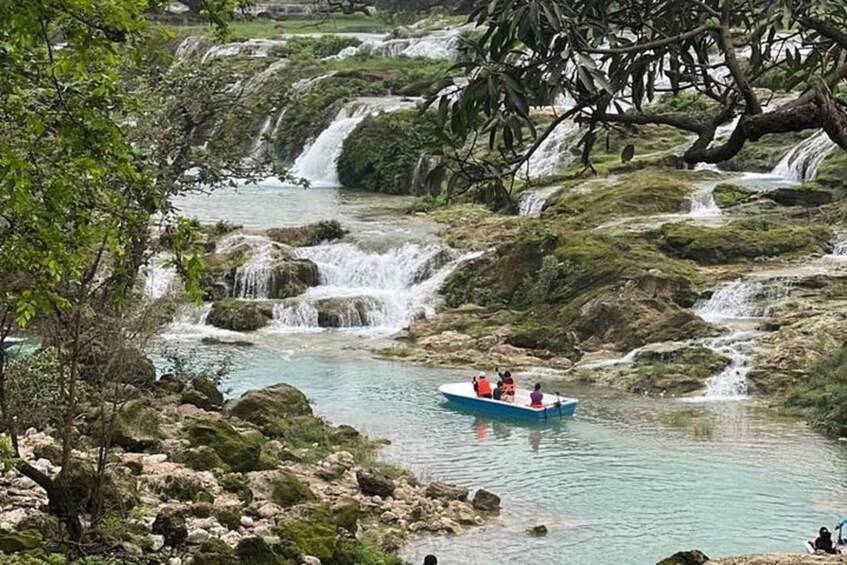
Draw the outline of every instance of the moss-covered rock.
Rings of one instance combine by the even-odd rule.
[[[242,332],[255,331],[267,325],[273,317],[272,304],[226,299],[214,303],[206,321],[216,327],[229,330]]]
[[[648,350],[641,352],[636,358],[632,380],[628,381],[626,388],[631,392],[642,393],[658,393],[685,394],[703,389],[707,379],[717,374],[729,365],[730,360],[710,349],[703,347],[683,347]]]
[[[338,525],[334,520],[331,508],[326,505],[319,505],[303,510],[299,518],[283,518],[274,530],[281,540],[289,540],[295,544],[299,552],[304,555],[310,555],[320,559],[322,563],[330,565],[350,562],[338,553],[339,546],[337,533]]]
[[[181,462],[190,468],[197,471],[209,471],[223,467],[224,463],[215,450],[208,446],[201,446],[189,449],[182,452],[179,456],[174,458],[177,462]]]
[[[245,433],[240,433],[230,424],[222,419],[217,421],[204,421],[196,422],[188,428],[187,433],[192,446],[207,446],[212,448],[217,454],[233,471],[244,472],[258,469],[261,452],[261,436],[257,434]]]
[[[830,189],[838,191],[839,195],[843,197],[847,191],[847,153],[837,147],[822,163],[815,180],[818,184]]]
[[[381,114],[366,118],[345,140],[338,162],[339,179],[344,186],[391,194],[409,194],[413,186],[414,172],[422,155],[437,150],[440,146],[435,119],[429,112],[422,115],[417,110]]]
[[[238,497],[242,504],[247,505],[252,503],[254,496],[251,488],[249,479],[244,475],[237,473],[229,473],[224,475],[219,479],[219,483],[223,489],[234,494]]]
[[[785,134],[772,134],[766,135],[754,142],[746,143],[740,152],[730,160],[720,163],[719,167],[724,170],[733,171],[770,172],[793,147],[808,137],[809,132],[794,132]]]
[[[151,532],[156,535],[164,536],[165,544],[171,547],[177,547],[181,546],[188,536],[188,532],[184,516],[180,512],[171,509],[159,511],[151,527]]]
[[[272,266],[269,294],[269,298],[276,299],[284,299],[300,295],[309,288],[320,284],[320,277],[318,266],[312,261],[305,259],[283,261]]]
[[[229,565],[236,561],[235,551],[231,547],[221,540],[217,538],[212,538],[202,543],[198,549],[194,554],[192,563],[196,565]]]
[[[196,376],[191,381],[191,386],[210,400],[215,406],[223,406],[224,400],[223,394],[213,380],[204,376]]]
[[[309,487],[290,472],[285,470],[280,470],[275,474],[271,480],[271,492],[270,497],[271,501],[281,507],[286,508],[306,502],[314,501],[316,497]]]
[[[39,548],[42,541],[41,535],[35,531],[26,531],[6,532],[0,531],[0,553],[5,554],[10,554],[29,551]]]
[[[329,220],[298,227],[274,228],[270,229],[265,232],[268,237],[275,242],[293,247],[300,247],[315,246],[324,242],[336,240],[342,238],[347,232],[337,220]]]
[[[226,408],[228,413],[263,428],[273,424],[279,418],[312,415],[312,410],[307,398],[302,392],[290,385],[282,383],[262,389],[245,392],[239,399],[229,402]]]
[[[318,326],[325,328],[358,327],[367,326],[372,313],[379,305],[373,298],[365,296],[356,297],[336,297],[326,298],[315,301],[313,305],[318,314]]]
[[[814,185],[809,184],[799,187],[783,187],[766,193],[764,197],[784,206],[791,206],[812,207],[821,206],[832,202],[833,198],[833,194],[830,190],[818,189]]]
[[[832,234],[830,229],[824,226],[777,223],[754,220],[732,222],[720,227],[706,227],[683,223],[667,224],[661,228],[658,241],[663,250],[672,255],[689,259],[705,264],[717,264],[761,257],[771,257],[789,253],[817,253],[827,251]]]
[[[149,399],[138,399],[129,401],[119,408],[117,414],[112,423],[111,429],[107,430],[112,444],[129,452],[153,452],[161,446],[160,422],[161,418],[160,412]],[[101,437],[100,422],[96,421],[93,426],[93,432],[97,437]]]
[[[629,174],[610,184],[600,184],[590,190],[576,190],[562,191],[550,200],[542,215],[568,217],[581,226],[597,225],[617,217],[686,212],[690,205],[690,195],[693,189],[692,182],[706,175],[699,173],[684,175],[679,172],[651,169]]]
[[[290,561],[279,555],[273,550],[263,538],[259,537],[252,537],[242,539],[235,548],[235,553],[238,559],[238,563],[242,565],[289,565]]]
[[[760,194],[755,191],[736,185],[725,183],[721,183],[716,186],[713,191],[715,202],[722,209],[730,208],[737,205],[751,201],[757,198]]]
[[[156,490],[167,500],[176,500],[188,502],[201,500],[201,494],[208,493],[208,491],[199,480],[193,478],[188,476],[178,475],[168,475],[156,486]]]

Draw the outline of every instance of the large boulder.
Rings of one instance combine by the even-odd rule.
[[[273,306],[268,303],[225,299],[214,303],[207,317],[207,322],[211,325],[223,329],[242,332],[254,331],[266,326],[273,319]]]
[[[381,474],[361,470],[356,473],[357,482],[362,493],[368,496],[379,496],[383,498],[393,495],[395,488],[394,482],[388,477]]]
[[[828,190],[822,190],[809,187],[800,188],[784,187],[767,193],[763,196],[783,206],[815,207],[829,204],[833,199],[833,193]]]
[[[428,485],[425,492],[427,497],[440,500],[452,500],[467,501],[469,490],[466,488],[443,482],[433,482]]]
[[[472,504],[474,509],[485,512],[496,512],[500,510],[500,504],[501,500],[499,496],[484,489],[478,489],[473,498]]]
[[[328,298],[315,301],[314,306],[318,313],[318,326],[325,328],[356,327],[368,326],[371,314],[379,305],[375,299],[365,296],[358,297]]]
[[[195,423],[188,428],[188,437],[193,447],[206,446],[211,447],[217,454],[233,471],[242,472],[257,470],[260,466],[260,458],[262,449],[261,436],[257,433],[240,433],[230,424],[223,420],[212,421],[206,420]]]
[[[281,262],[273,265],[269,293],[269,299],[284,299],[300,295],[309,287],[320,285],[320,275],[317,265],[312,261],[305,259],[296,259]]]
[[[324,242],[339,239],[347,233],[338,221],[334,220],[324,221],[299,227],[275,228],[270,229],[265,232],[266,236],[272,240],[278,243],[294,247],[299,247],[314,246]]]
[[[109,379],[125,384],[129,384],[141,388],[151,387],[156,382],[156,370],[154,364],[145,353],[137,349],[129,347],[117,347],[97,344],[92,346],[88,353],[82,360],[80,366],[80,373],[85,380],[98,381],[103,377],[101,371],[103,367],[109,367]]]
[[[264,429],[277,423],[278,419],[283,418],[303,416],[312,416],[312,410],[307,398],[303,393],[291,385],[282,383],[258,390],[252,390],[245,393],[238,399],[227,403],[226,412],[243,420],[254,424]]]

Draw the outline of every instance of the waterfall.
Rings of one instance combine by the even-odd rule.
[[[145,270],[144,295],[153,300],[161,298],[173,291],[177,281],[177,273],[175,267],[168,264],[168,258],[163,256],[158,256],[153,258]]]
[[[412,107],[417,102],[402,98],[387,97],[385,98],[362,98],[353,101],[344,106],[327,129],[323,131],[313,143],[305,148],[302,154],[297,158],[291,171],[292,176],[304,178],[316,186],[340,186],[336,164],[341,153],[344,141],[365,118],[371,115]]]
[[[265,236],[237,233],[225,239],[218,244],[216,253],[226,253],[234,251],[243,246],[249,254],[247,261],[236,269],[233,292],[235,298],[252,300],[259,299],[267,299],[269,295],[272,275],[272,268],[274,261],[281,250],[280,246]]]
[[[715,183],[703,183],[696,187],[691,196],[689,216],[693,218],[704,218],[717,217],[722,215],[721,209],[717,205],[714,196]]]
[[[273,124],[273,119],[272,115],[268,115],[265,119],[259,131],[253,141],[249,151],[248,158],[255,161],[260,159],[264,154],[266,144],[267,136]]]
[[[429,175],[441,162],[441,157],[434,155],[422,155],[418,160],[414,169],[411,182],[411,193],[416,195],[425,194],[430,194],[432,191],[430,185]]]
[[[561,188],[557,186],[551,186],[535,190],[526,190],[520,196],[518,202],[518,212],[520,216],[536,216],[541,213],[549,197]]]
[[[418,37],[398,38],[372,41],[364,41],[361,45],[353,47],[347,47],[331,58],[342,59],[362,54],[367,54],[373,56],[390,58],[403,57],[420,57],[438,60],[454,60],[458,58],[461,42],[461,29],[451,29],[438,31]]]
[[[717,323],[736,320],[746,320],[773,316],[781,301],[787,297],[790,290],[790,280],[782,278],[766,280],[749,280],[739,279],[723,286],[714,292],[709,300],[697,309],[696,313],[706,321]]]
[[[578,128],[577,123],[571,120],[566,120],[558,125],[539,146],[530,157],[522,171],[521,176],[526,179],[532,181],[542,177],[554,175],[560,172],[575,158],[568,149],[571,137]]]
[[[330,243],[298,250],[298,255],[317,263],[322,283],[300,296],[282,301],[274,308],[275,326],[277,330],[286,331],[325,327],[367,327],[394,330],[402,328],[418,317],[434,315],[438,289],[450,273],[462,262],[479,255],[471,254],[460,256],[455,252],[437,245],[425,246],[411,243],[383,252],[366,251],[351,243]],[[321,318],[332,320],[323,324]]]
[[[727,284],[715,291],[709,300],[695,311],[706,321],[720,324],[730,328],[747,320],[769,317],[775,314],[777,308],[790,292],[790,280],[782,278],[762,280],[748,280],[740,279]],[[750,343],[762,333],[754,330],[736,329],[727,335],[701,341],[702,345],[729,358],[730,363],[724,370],[710,378],[706,384],[706,391],[703,396],[689,399],[689,401],[734,400],[746,398],[747,392],[747,376],[751,367]]]
[[[799,143],[786,154],[773,170],[771,174],[784,178],[800,182],[814,180],[823,161],[834,149],[836,145],[823,130]]]
[[[836,243],[830,256],[831,257],[841,259],[847,259],[847,239],[845,239]]]

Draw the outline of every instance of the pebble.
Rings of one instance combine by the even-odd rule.
[[[178,557],[173,557],[168,560],[168,565],[182,565],[182,559]]]
[[[221,536],[221,540],[229,546],[234,547],[242,540],[242,535],[237,532],[231,531]]]
[[[321,565],[321,561],[317,558],[313,556],[304,556],[303,561],[303,565]]]
[[[251,517],[244,515],[242,515],[240,519],[241,526],[245,528],[250,528],[254,526],[255,522]]]
[[[280,508],[275,504],[270,503],[266,503],[258,508],[255,513],[261,518],[267,519],[272,518],[280,513]]]

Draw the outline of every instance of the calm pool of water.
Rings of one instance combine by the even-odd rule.
[[[311,399],[317,412],[333,422],[351,424],[368,433],[392,440],[383,457],[408,468],[426,480],[446,480],[473,488],[484,487],[503,496],[503,513],[490,524],[457,537],[414,539],[404,554],[414,563],[431,551],[445,563],[488,564],[537,561],[551,563],[607,563],[610,550],[619,564],[653,563],[677,550],[698,547],[711,556],[764,551],[802,551],[802,543],[821,525],[832,526],[847,506],[847,454],[840,444],[826,441],[796,424],[775,422],[748,403],[716,403],[696,408],[707,432],[698,437],[690,428],[671,425],[672,414],[692,409],[673,400],[646,399],[594,389],[547,386],[582,399],[575,419],[539,424],[505,421],[449,408],[435,390],[439,384],[464,378],[466,374],[369,359],[351,351],[323,351],[316,342],[310,350],[267,345],[235,352],[236,369],[228,383],[233,394],[283,381],[302,389]],[[543,523],[551,533],[537,540],[524,534],[528,526]]]

